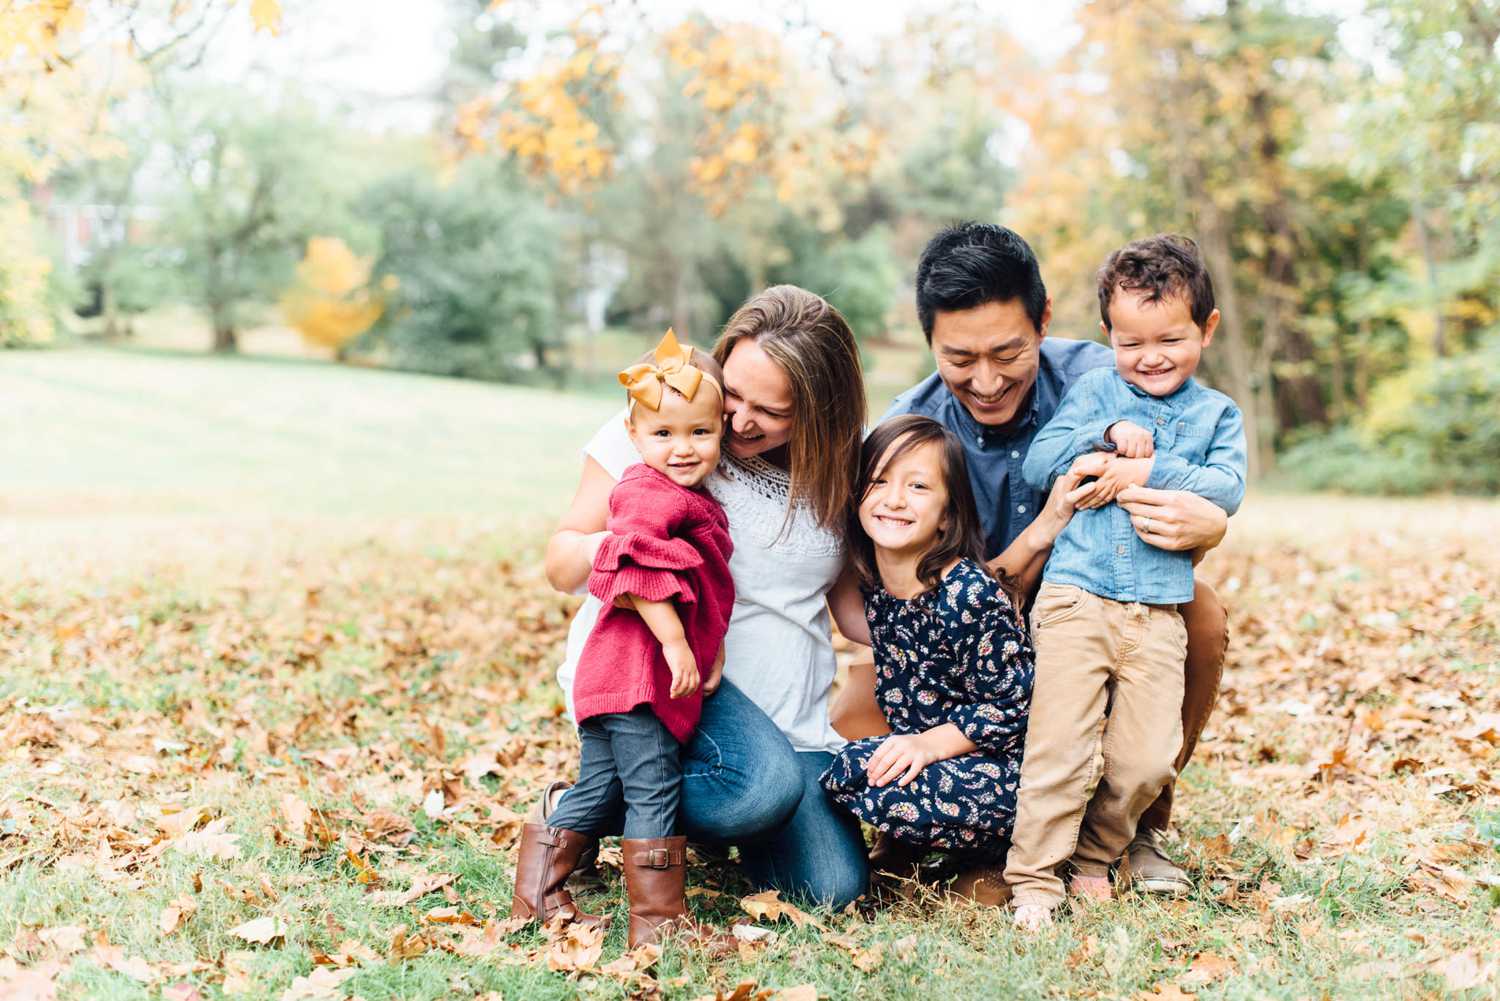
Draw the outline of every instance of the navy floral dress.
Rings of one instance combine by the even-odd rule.
[[[1011,837],[1034,671],[1034,651],[1017,613],[996,580],[970,559],[956,565],[937,587],[909,600],[897,599],[880,586],[864,596],[876,663],[876,698],[894,734],[917,734],[951,722],[979,747],[976,751],[929,765],[905,788],[893,780],[878,789],[866,785],[867,762],[886,737],[867,738],[845,745],[821,780],[835,802],[876,828],[908,844],[951,850],[991,848]]]

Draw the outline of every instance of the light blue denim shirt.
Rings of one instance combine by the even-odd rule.
[[[1232,399],[1189,379],[1168,397],[1155,397],[1130,384],[1112,367],[1092,370],[1074,382],[1051,421],[1037,434],[1023,464],[1022,477],[1037,490],[1044,491],[1081,455],[1098,449],[1109,426],[1118,421],[1128,420],[1154,433],[1154,460],[1146,487],[1183,490],[1202,496],[1233,515],[1244,497],[1247,463],[1243,419]],[[1125,510],[1113,502],[1101,508],[1077,511],[1056,541],[1043,573],[1044,581],[1076,585],[1098,596],[1125,602],[1172,604],[1191,602],[1194,588],[1191,552],[1166,552],[1139,539]]]

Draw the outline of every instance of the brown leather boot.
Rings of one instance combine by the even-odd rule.
[[[561,913],[568,920],[593,925],[607,924],[607,919],[580,911],[565,886],[566,880],[578,865],[583,852],[597,840],[576,831],[530,823],[524,826],[517,859],[511,916],[537,919],[544,923]]]
[[[669,932],[685,933],[698,945],[717,955],[734,951],[734,938],[697,923],[687,916],[685,900],[685,871],[686,837],[677,837],[649,839],[622,839],[621,845],[629,911],[628,947],[632,949],[644,944],[657,943]]]

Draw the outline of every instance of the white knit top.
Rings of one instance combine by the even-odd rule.
[[[798,751],[835,751],[845,743],[828,722],[828,702],[836,667],[826,598],[845,561],[842,534],[821,528],[809,510],[797,505],[788,520],[789,475],[762,459],[738,460],[725,455],[706,487],[727,512],[734,551],[730,564],[737,597],[725,642],[726,658],[724,676],[766,713]],[[640,458],[625,429],[623,410],[596,433],[583,450],[615,479]],[[572,679],[579,655],[601,609],[597,599],[589,595],[571,622],[564,661],[556,674],[572,714]]]

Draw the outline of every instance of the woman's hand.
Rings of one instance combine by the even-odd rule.
[[[664,643],[662,649],[671,674],[670,697],[675,699],[688,696],[698,689],[700,681],[699,671],[693,654],[687,642],[683,639]]]
[[[703,694],[705,698],[714,695],[721,683],[726,654],[724,644],[720,645],[719,651],[707,675],[704,679],[702,685]]]
[[[1227,528],[1227,514],[1211,501],[1186,491],[1153,489],[1140,486],[1129,486],[1120,492],[1116,501],[1130,514],[1132,524],[1140,538],[1148,544],[1170,551],[1205,551],[1219,545]]]
[[[920,734],[900,734],[887,737],[871,756],[867,765],[867,784],[873,787],[881,787],[896,779],[901,787],[909,785],[927,766],[943,758],[926,733]]]

